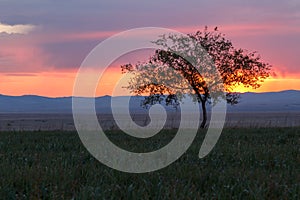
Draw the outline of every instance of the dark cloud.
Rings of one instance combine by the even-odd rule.
[[[61,1],[55,1],[49,0],[43,1],[31,0],[25,1],[12,0],[0,2],[0,19],[8,23],[33,23],[55,29],[60,28],[64,30],[74,30],[78,31],[87,30],[115,30],[126,29],[141,26],[173,26],[236,23],[244,22],[253,23],[262,20],[284,19],[289,17],[300,10],[295,1],[273,1],[269,0],[257,1],[243,1],[237,0],[223,1],[219,0],[203,1],[198,1],[194,0],[190,1],[169,0],[163,1],[143,1],[133,0],[129,1],[117,0],[107,0],[101,1],[95,0],[83,1],[79,0]]]
[[[73,68],[79,68],[84,59],[87,55],[98,43],[97,41],[73,41],[71,42],[66,42],[54,43],[43,45],[43,51],[48,52],[48,56],[47,63],[55,68],[64,68],[68,69]]]
[[[206,25],[219,26],[221,31],[223,27],[229,26],[237,26],[253,24],[261,24],[265,25],[277,23],[286,25],[283,27],[278,27],[276,33],[269,32],[256,34],[251,36],[247,34],[234,35],[235,31],[227,30],[225,31],[228,37],[238,44],[245,44],[245,48],[257,49],[265,56],[267,60],[273,61],[277,64],[286,66],[288,70],[300,73],[299,67],[300,63],[297,53],[300,52],[299,37],[299,31],[297,34],[293,33],[293,27],[300,27],[300,5],[298,0],[279,1],[277,0],[262,0],[246,1],[234,0],[224,1],[220,0],[202,1],[197,0],[185,1],[174,0],[158,1],[147,1],[133,0],[129,1],[119,0],[89,0],[85,1],[79,0],[60,1],[56,0],[29,0],[25,1],[13,0],[3,0],[0,4],[0,22],[10,24],[32,24],[38,26],[32,37],[37,40],[38,48],[47,55],[42,63],[47,63],[46,68],[52,67],[56,69],[61,68],[78,68],[83,60],[90,50],[106,37],[95,39],[77,40],[67,39],[68,34],[72,34],[99,31],[121,31],[131,28],[147,26],[158,26],[171,28],[192,26],[201,29]],[[292,31],[287,31],[283,34],[281,28],[287,28]],[[61,36],[66,36],[66,38],[61,38]],[[279,57],[283,57],[279,62]]]

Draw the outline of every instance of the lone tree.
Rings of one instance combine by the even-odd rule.
[[[199,31],[194,34],[189,34],[186,36],[171,34],[162,36],[154,43],[163,48],[155,51],[154,55],[150,57],[148,61],[135,64],[136,65],[128,64],[121,66],[123,73],[128,73],[132,75],[129,81],[129,85],[124,87],[137,95],[144,95],[146,96],[143,102],[144,106],[151,105],[165,101],[166,105],[178,106],[183,97],[186,95],[192,96],[193,100],[201,105],[203,117],[200,127],[205,128],[207,121],[207,104],[212,103],[218,99],[217,95],[226,99],[229,104],[238,104],[239,94],[234,92],[235,86],[242,85],[247,88],[251,88],[255,89],[261,86],[261,83],[270,75],[271,65],[262,61],[260,56],[255,52],[250,52],[246,50],[234,47],[231,41],[225,38],[223,34],[219,33],[217,27],[211,32],[206,26],[204,31]],[[219,91],[212,95],[212,90]]]

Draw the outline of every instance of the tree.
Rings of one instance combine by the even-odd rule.
[[[226,39],[224,34],[219,33],[217,26],[212,32],[206,26],[204,31],[197,31],[196,33],[185,36],[180,36],[173,34],[162,36],[154,43],[163,48],[156,50],[153,56],[151,56],[147,62],[139,63],[134,65],[128,64],[121,66],[123,73],[129,73],[133,75],[129,81],[129,85],[125,87],[133,93],[137,95],[146,95],[143,105],[151,105],[165,101],[167,105],[171,105],[178,106],[180,101],[187,95],[191,96],[193,99],[201,105],[203,117],[200,128],[205,128],[207,121],[207,104],[218,100],[217,94],[226,99],[229,104],[238,104],[239,94],[234,92],[234,88],[238,85],[242,85],[247,88],[251,87],[255,89],[261,86],[261,83],[270,75],[271,65],[262,61],[260,55],[256,52],[252,52],[239,48],[235,48],[230,40]],[[215,93],[213,97],[211,90],[220,91]],[[226,96],[221,96],[224,91]]]

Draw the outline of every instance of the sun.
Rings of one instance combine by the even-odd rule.
[[[242,85],[235,85],[232,90],[232,92],[243,93],[249,92],[253,92],[255,90],[250,87],[246,87]]]

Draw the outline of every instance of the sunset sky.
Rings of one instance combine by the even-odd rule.
[[[273,65],[273,74],[257,92],[289,90],[300,90],[300,0],[281,1],[277,0],[257,0],[249,1],[231,0],[227,1],[217,0],[203,1],[195,0],[187,1],[171,0],[159,1],[89,0],[85,1],[79,0],[62,1],[44,0],[1,0],[0,5],[0,94],[11,95],[17,95],[32,94],[53,97],[72,95],[73,86],[77,71],[83,60],[92,49],[103,40],[121,31],[139,27],[161,27],[174,29],[186,33],[192,33],[203,29],[206,25],[213,29],[216,26],[233,42],[234,46],[258,52],[264,61]],[[97,96],[111,94],[111,90],[120,76],[120,71],[117,60],[106,74],[102,81],[102,86],[98,89]],[[240,88],[241,92],[248,91]],[[131,54],[129,60],[135,55]],[[135,60],[139,56],[137,52]]]

